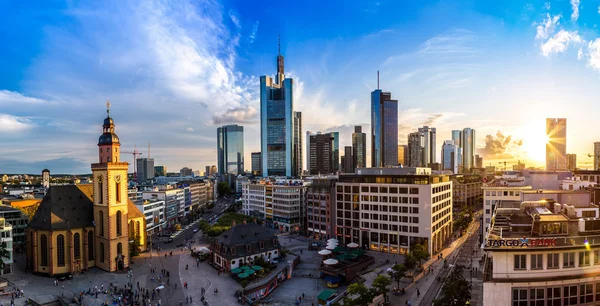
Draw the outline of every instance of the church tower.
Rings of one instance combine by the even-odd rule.
[[[95,260],[96,266],[104,270],[111,272],[127,268],[129,264],[128,228],[127,224],[128,216],[128,201],[127,186],[128,162],[120,162],[120,146],[119,139],[114,130],[114,122],[110,115],[110,102],[106,101],[107,115],[103,125],[103,133],[99,138],[98,144],[99,152],[99,163],[91,164],[94,181],[94,223],[95,229],[94,238]]]

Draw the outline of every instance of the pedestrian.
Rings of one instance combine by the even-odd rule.
[[[302,298],[305,298],[305,293],[302,293]]]
[[[189,297],[186,296],[186,304],[189,304]]]
[[[182,306],[183,305],[182,300],[181,298],[180,300],[180,306]]]
[[[417,287],[417,297],[421,296],[420,295],[420,291]]]
[[[192,296],[188,297],[190,298],[190,305],[192,302]]]

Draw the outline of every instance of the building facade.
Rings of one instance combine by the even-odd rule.
[[[424,150],[424,137],[421,133],[416,132],[408,134],[408,167],[426,167],[423,160]]]
[[[167,172],[166,166],[154,166],[154,173],[155,177],[164,176],[166,176]]]
[[[483,159],[480,155],[476,154],[475,157],[475,168],[479,168],[479,169],[483,168]]]
[[[191,168],[185,167],[181,169],[180,170],[180,176],[193,176],[193,170]]]
[[[463,163],[462,161],[463,172],[467,173],[471,171],[471,169],[475,166],[474,162],[474,158],[476,146],[475,135],[475,130],[470,128],[465,128],[462,132],[462,138],[461,142]]]
[[[563,170],[567,169],[566,153],[567,131],[567,122],[566,118],[546,118],[546,135],[547,139],[546,146],[546,170]]]
[[[147,236],[150,237],[154,234],[160,233],[167,228],[165,208],[165,200],[143,200],[143,202],[136,206],[144,215],[146,222],[146,229]]]
[[[13,229],[12,225],[5,220],[6,219],[0,217],[0,243],[3,244],[3,248],[7,251],[7,256],[2,256],[3,266],[0,266],[0,275],[9,274],[13,273],[13,265],[14,261],[13,250]]]
[[[342,158],[342,172],[345,173],[354,173],[353,158],[352,146],[345,146],[344,149],[344,155]]]
[[[261,152],[252,152],[251,155],[252,169],[251,167],[252,175],[257,176],[262,176],[262,167],[261,156]]]
[[[574,171],[577,169],[577,155],[575,154],[568,154],[566,155],[567,161],[567,170]]]
[[[185,208],[185,189],[168,189],[170,190],[150,191],[143,191],[143,200],[148,200],[152,202],[161,201],[165,201],[165,211],[167,226],[172,226],[178,223],[180,217],[183,217]]]
[[[336,177],[313,177],[309,179],[306,192],[307,210],[307,223],[306,228],[308,237],[318,240],[325,240],[336,237],[335,233],[336,225],[335,220],[336,216],[335,207],[336,195],[336,190],[335,186],[337,181]]]
[[[372,167],[376,167],[397,166],[398,156],[398,101],[391,98],[391,93],[377,89],[371,93],[371,161]]]
[[[219,174],[225,174],[227,173],[235,175],[242,174],[244,173],[244,133],[243,126],[235,125],[226,125],[217,129],[217,137],[218,171]]]
[[[353,160],[354,158],[353,165],[353,169],[367,167],[366,156],[367,158],[366,147],[366,133],[362,133],[362,126],[355,126],[354,131],[352,135],[352,142]]]
[[[445,140],[442,149],[442,163],[441,161],[442,170],[447,170],[451,171],[455,174],[457,174],[459,169],[459,156],[458,152],[459,148],[455,144],[453,140]]]
[[[436,156],[436,128],[426,126],[418,128],[418,132],[422,134],[424,138],[423,157],[423,161],[424,165],[428,165],[437,161]]]
[[[336,185],[336,237],[344,245],[354,242],[367,249],[398,254],[405,254],[416,244],[422,244],[430,254],[435,254],[443,249],[443,245],[452,235],[452,183],[447,176],[432,175],[430,168],[358,168],[355,174],[343,174],[339,176],[339,181]]]
[[[398,165],[403,165],[401,166],[406,167],[408,162],[408,146],[406,145],[398,145]]]
[[[476,205],[478,198],[483,196],[482,184],[483,185],[481,176],[477,175],[455,175],[451,177],[453,184],[453,206],[456,213],[458,211],[465,205],[472,207]]]
[[[307,131],[307,148],[308,152],[307,161],[307,169],[310,175],[325,174],[329,174],[334,173],[333,164],[334,166],[334,135],[331,133],[322,134],[318,131],[315,135]]]
[[[594,168],[591,170],[600,170],[600,142],[594,142],[594,163],[593,161]]]
[[[150,180],[151,180],[155,177],[154,170],[154,159],[152,158],[139,158],[136,160],[137,166],[136,178],[138,184],[143,184]]]

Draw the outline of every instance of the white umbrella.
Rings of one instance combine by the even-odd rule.
[[[334,238],[330,238],[332,239],[327,240],[328,244],[330,242],[338,242],[338,240]]]
[[[333,265],[338,264],[338,260],[330,258],[330,259],[325,260],[323,263],[327,265]]]
[[[161,290],[165,288],[162,284],[161,286],[159,286],[155,289],[157,290]]]
[[[357,248],[359,245],[357,243],[351,242],[353,243],[349,243],[347,246],[350,248]]]
[[[326,250],[322,250],[317,253],[320,255],[328,255],[332,253],[330,250],[324,249]]]
[[[337,247],[332,245],[331,245],[327,245],[326,248],[328,250],[333,250]]]

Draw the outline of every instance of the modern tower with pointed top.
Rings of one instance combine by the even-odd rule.
[[[378,73],[378,88],[371,93],[371,163],[372,167],[398,166],[398,100],[391,100],[391,93],[382,91],[379,87],[379,71]]]
[[[296,177],[301,175],[302,167],[302,149],[301,112],[294,112],[293,105],[293,79],[284,77],[284,59],[279,48],[277,59],[277,73],[274,80],[269,76],[260,76],[260,107],[261,129],[261,160],[263,176],[283,176]]]

